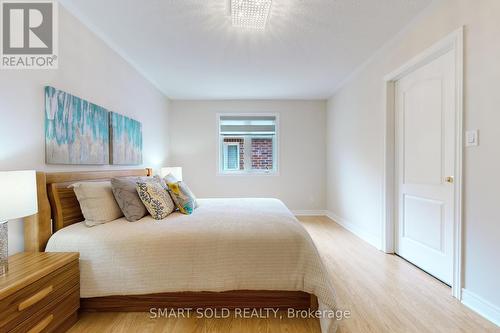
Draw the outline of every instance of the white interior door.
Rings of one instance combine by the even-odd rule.
[[[456,124],[455,105],[455,53],[451,51],[419,68],[397,81],[395,85],[396,111],[396,215],[398,219],[396,226],[396,253],[451,286],[453,274],[454,181]]]

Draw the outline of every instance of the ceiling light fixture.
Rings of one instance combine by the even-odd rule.
[[[230,0],[232,21],[232,26],[237,27],[255,29],[264,30],[271,10],[272,0]]]

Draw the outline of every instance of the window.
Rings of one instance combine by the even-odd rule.
[[[240,168],[240,147],[239,143],[236,143],[224,142],[224,164],[223,169],[226,171],[232,171],[239,170]]]
[[[261,114],[259,115],[219,115],[219,139],[220,145],[219,152],[220,156],[219,161],[219,172],[225,174],[271,174],[277,172],[277,115]]]

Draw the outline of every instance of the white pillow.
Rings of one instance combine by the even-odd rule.
[[[110,181],[103,182],[81,182],[70,185],[73,188],[80,205],[87,226],[93,226],[115,220],[123,216],[123,214],[114,197]]]

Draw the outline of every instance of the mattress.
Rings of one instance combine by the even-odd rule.
[[[49,240],[46,252],[80,252],[81,294],[82,298],[116,295],[128,295],[186,291],[279,290],[303,291],[317,296],[321,310],[335,310],[334,291],[317,250],[309,234],[282,202],[276,199],[198,199],[199,206],[192,215],[172,214],[163,220],[157,221],[148,216],[136,222],[129,222],[122,218],[96,227],[87,227],[83,222],[71,225],[56,232]],[[321,320],[322,332],[333,332],[336,326],[333,320]]]

